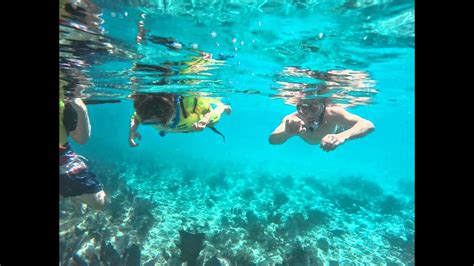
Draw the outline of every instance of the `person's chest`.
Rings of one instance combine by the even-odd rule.
[[[307,125],[306,127],[306,131],[305,132],[300,134],[299,136],[307,142],[311,144],[318,144],[320,143],[322,138],[327,135],[330,134],[334,134],[336,130],[337,126],[336,124],[325,121],[322,125],[317,128],[313,128],[311,131],[311,127]]]

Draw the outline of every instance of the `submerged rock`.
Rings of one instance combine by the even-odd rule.
[[[282,219],[283,215],[281,213],[275,212],[269,212],[267,216],[267,221],[270,223],[280,224],[282,223]]]
[[[98,254],[92,254],[90,258],[89,259],[89,266],[101,266],[100,261],[97,255]]]
[[[365,195],[369,197],[377,197],[383,194],[383,190],[381,186],[379,186],[376,182],[370,181],[370,180],[358,177],[346,177],[348,178],[344,178],[340,179],[338,183],[338,187],[342,187],[359,194]]]
[[[247,224],[249,225],[253,225],[258,223],[259,221],[258,216],[252,211],[250,210],[246,212]]]
[[[221,263],[219,259],[215,256],[213,257],[204,264],[206,266],[221,266]]]
[[[298,212],[299,213],[295,213],[289,216],[285,224],[285,229],[286,229],[290,232],[299,232],[305,230],[306,228],[305,218],[303,214]]]
[[[310,209],[307,213],[308,218],[307,221],[311,226],[318,226],[327,224],[330,221],[331,217],[327,214],[324,212],[317,209]]]
[[[325,238],[320,238],[317,242],[317,246],[322,250],[326,252],[328,252],[329,248],[329,243],[327,239]]]
[[[228,189],[229,185],[229,183],[225,171],[222,171],[209,177],[208,178],[206,181],[207,181],[207,185],[213,190],[219,189],[224,189],[224,190]]]
[[[124,262],[124,266],[138,266],[142,265],[140,263],[141,258],[140,249],[138,245],[137,244],[133,244],[128,248],[127,248],[124,254],[123,260]]]
[[[73,263],[74,261],[75,265],[80,266],[88,266],[88,263],[78,255],[76,254],[74,254],[72,258],[73,258]]]
[[[336,205],[345,211],[350,214],[359,212],[361,210],[361,206],[365,206],[364,202],[361,201],[357,199],[353,196],[346,194],[339,194],[336,198]]]
[[[189,266],[193,265],[197,265],[197,259],[201,250],[202,250],[204,246],[204,242],[205,234],[203,233],[190,233],[183,230],[179,230],[180,237],[180,241],[177,245],[181,252],[181,261],[186,262]]]
[[[386,263],[387,266],[401,266],[402,264],[396,262],[390,261],[392,260],[387,260]]]
[[[255,193],[253,189],[249,188],[247,188],[243,190],[241,194],[240,194],[243,199],[248,200],[253,199],[255,197]]]
[[[396,215],[400,214],[403,208],[403,205],[401,201],[394,196],[393,195],[389,195],[385,197],[384,197],[379,203],[380,212],[383,214]]]
[[[155,266],[157,261],[158,261],[158,260],[157,256],[156,258],[154,258],[148,261],[143,265],[145,266]]]
[[[101,246],[100,255],[100,259],[103,264],[108,265],[113,265],[122,266],[123,264],[121,258],[119,254],[111,244],[109,243],[106,244],[105,241],[102,241]]]
[[[316,251],[311,249],[307,247],[303,248],[300,243],[297,243],[295,247],[293,249],[290,254],[287,254],[286,258],[283,262],[283,265],[294,266],[315,266],[322,265],[318,259]]]
[[[156,203],[149,200],[137,197],[134,202],[133,209],[130,219],[131,223],[133,227],[136,231],[138,236],[145,239],[151,229],[156,223],[156,219],[151,211],[156,207]]]
[[[281,192],[276,192],[274,195],[273,203],[276,208],[278,208],[282,206],[284,204],[289,201],[289,199],[285,193]]]

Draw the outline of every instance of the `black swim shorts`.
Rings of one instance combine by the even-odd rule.
[[[59,179],[60,185],[60,196],[67,197],[79,196],[79,195],[96,193],[103,190],[103,186],[94,173],[90,172],[82,156],[80,156],[73,152],[68,142],[63,148],[60,148],[60,165],[59,169],[60,175]]]

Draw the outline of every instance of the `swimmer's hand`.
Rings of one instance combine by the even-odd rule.
[[[224,112],[228,115],[230,115],[232,111],[231,107],[228,105],[227,104],[224,108]]]
[[[141,140],[141,136],[140,133],[131,130],[129,134],[129,146],[131,147],[135,147],[139,145],[135,140],[136,139],[137,139]]]
[[[205,128],[207,124],[206,122],[201,120],[202,121],[195,122],[192,127],[194,131],[201,131]]]
[[[81,110],[87,111],[87,108],[85,104],[82,99],[78,98],[71,98],[64,101],[70,103],[73,108],[74,108],[76,112],[79,111],[83,111]]]
[[[286,132],[293,135],[295,135],[306,132],[306,129],[302,120],[293,118],[290,118],[286,120],[285,125]]]
[[[169,45],[170,48],[175,50],[179,50],[182,49],[182,44],[178,42],[172,41],[174,42],[170,42]]]
[[[321,141],[320,146],[322,149],[328,152],[333,150],[338,146],[344,143],[345,141],[345,139],[336,134],[329,134],[325,136],[324,136]]]

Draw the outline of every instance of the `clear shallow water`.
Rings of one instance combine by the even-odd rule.
[[[79,77],[72,81],[89,85],[84,92],[94,99],[122,99],[119,104],[88,105],[92,128],[92,137],[87,145],[73,145],[78,153],[86,156],[96,168],[99,179],[121,179],[145,198],[154,195],[157,206],[153,211],[156,222],[145,239],[135,241],[141,244],[143,260],[153,258],[153,249],[172,248],[164,239],[177,239],[177,229],[195,227],[207,234],[209,242],[223,252],[227,248],[254,251],[253,262],[260,262],[271,257],[272,252],[262,244],[265,238],[225,245],[214,237],[221,231],[231,230],[221,222],[220,216],[229,216],[229,206],[238,205],[247,221],[246,211],[252,210],[260,217],[266,217],[271,209],[264,203],[273,201],[276,192],[283,190],[290,199],[280,210],[286,222],[281,225],[281,235],[272,237],[292,246],[298,235],[308,247],[318,247],[320,260],[327,263],[331,260],[354,263],[386,261],[410,262],[403,256],[408,250],[389,255],[399,239],[406,240],[409,230],[404,221],[413,219],[412,207],[414,171],[414,95],[413,2],[386,2],[367,4],[321,3],[317,2],[253,3],[212,4],[155,2],[142,3],[98,1],[102,32],[97,39],[85,34],[90,43],[77,48],[77,29],[65,28],[72,34],[61,39],[72,41],[72,53],[63,53],[63,66],[74,65],[66,77],[74,77],[76,69],[86,73],[86,79]],[[298,139],[291,139],[283,146],[268,145],[268,136],[285,115],[294,111],[294,106],[288,104],[288,87],[307,95],[316,89],[307,84],[327,84],[324,80],[303,76],[288,75],[288,67],[322,72],[333,69],[358,71],[367,75],[358,83],[346,80],[330,87],[330,91],[344,95],[335,102],[346,104],[363,99],[347,109],[372,121],[377,129],[367,137],[348,142],[329,154],[317,147]],[[233,107],[232,114],[221,118],[217,128],[226,135],[226,142],[209,130],[196,134],[169,134],[162,139],[152,127],[140,127],[143,140],[138,148],[129,148],[127,142],[129,118],[133,111],[131,102],[125,98],[133,88],[145,91],[187,92],[192,91],[208,92],[221,97]],[[379,209],[365,206],[366,211],[354,213],[341,205],[341,186],[336,183],[328,195],[310,187],[343,178],[370,180],[384,189],[383,193],[395,195],[408,204],[401,215],[389,214],[383,222],[368,217],[381,215]],[[159,72],[132,71],[135,63],[162,65],[165,61],[184,62],[197,54],[187,50],[177,52],[157,44],[136,45],[137,23],[141,20],[153,35],[175,38],[186,46],[196,42],[201,50],[213,53],[215,59],[221,53],[234,56],[205,70],[187,74],[175,73],[165,77]],[[285,232],[292,231],[291,215],[301,211],[307,219],[310,208],[318,208],[331,215],[331,222],[327,225],[299,231],[288,237]],[[250,228],[236,222],[230,226],[243,230],[234,233],[236,238],[247,239]],[[328,228],[341,228],[353,233],[343,238],[333,238]],[[315,240],[326,237],[332,245],[328,253],[322,251]],[[204,202],[193,201],[190,195],[200,195],[202,199],[213,198],[216,204],[210,207]],[[348,246],[369,254],[351,258],[346,251]],[[257,196],[245,199],[246,188],[252,188]],[[364,251],[363,245],[379,248],[381,252]],[[358,191],[364,182],[353,182],[353,191]],[[165,79],[173,81],[163,85],[150,84]],[[272,224],[268,219],[259,223],[271,228]],[[296,183],[292,188],[285,187],[285,181]],[[280,255],[290,252],[290,248],[281,248]],[[380,202],[375,195],[366,202]],[[115,198],[120,194],[106,187]],[[181,184],[175,190],[170,187],[171,183]],[[357,231],[365,231],[367,236],[358,235]],[[190,79],[193,84],[177,82]],[[384,237],[388,232],[395,240]],[[270,237],[269,228],[264,235]],[[226,180],[222,186],[218,180]]]

